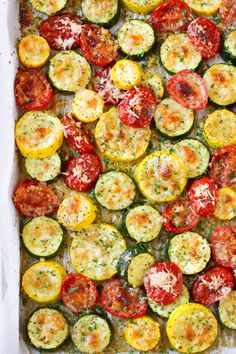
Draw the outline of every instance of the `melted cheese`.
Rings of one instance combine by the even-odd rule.
[[[174,287],[177,281],[177,279],[175,275],[171,273],[167,273],[167,272],[162,271],[157,273],[152,274],[152,273],[149,274],[150,286],[160,288],[167,292],[171,292],[171,294],[174,290]]]

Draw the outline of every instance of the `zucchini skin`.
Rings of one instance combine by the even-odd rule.
[[[233,65],[236,66],[236,56],[235,56],[231,53],[229,51],[226,47],[226,41],[231,33],[234,32],[236,32],[236,29],[232,29],[232,30],[227,32],[223,37],[221,43],[221,52],[223,57],[228,63]]]
[[[98,22],[93,22],[88,19],[85,14],[83,10],[82,3],[81,4],[81,11],[84,19],[86,23],[93,23],[101,26],[105,28],[110,28],[118,22],[120,16],[121,8],[120,0],[117,0],[117,11],[113,17],[107,22],[102,22],[104,21]]]

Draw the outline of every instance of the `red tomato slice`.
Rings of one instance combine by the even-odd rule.
[[[55,50],[64,50],[75,49],[79,48],[80,44],[80,36],[82,28],[83,22],[81,17],[70,13],[63,13],[56,15],[54,15],[44,20],[40,24],[39,29],[40,35],[46,39],[50,47]]]
[[[190,188],[189,193],[189,197],[191,204],[192,207],[197,214],[201,216],[207,217],[213,214],[215,210],[217,201],[217,186],[210,177],[203,177],[199,179],[194,181]]]
[[[235,281],[233,273],[230,269],[222,267],[215,266],[210,268],[202,275],[197,278],[192,287],[192,296],[194,301],[201,304],[206,305],[210,305],[220,300],[228,294],[235,286]]]
[[[195,48],[201,55],[204,58],[210,58],[215,56],[219,52],[220,46],[220,33],[218,28],[213,22],[208,19],[204,18],[198,18],[189,24],[187,31],[187,34],[191,42]]]
[[[126,92],[121,90],[116,87],[111,79],[111,68],[109,65],[108,67],[102,68],[98,68],[98,69],[95,74],[93,80],[93,88],[103,99],[106,103],[111,103],[109,104],[117,105],[124,96]]]
[[[181,71],[176,74],[168,81],[167,88],[168,93],[179,103],[183,106],[190,109],[195,110],[200,110],[206,107],[208,100],[208,93],[206,85],[204,81],[198,74],[191,70],[186,69]]]
[[[32,110],[42,110],[46,108],[52,100],[53,96],[53,90],[50,84],[45,75],[41,69],[20,69],[17,73],[15,78],[14,87],[14,91],[16,102],[19,107],[23,109]]]
[[[228,28],[235,28],[236,26],[236,4],[235,0],[222,0],[222,3],[219,10],[220,17],[221,15],[222,22],[226,24]]]
[[[117,59],[118,55],[118,46],[116,41],[109,30],[99,26],[91,24],[86,24],[88,25],[84,25],[81,34],[81,49],[82,53],[89,62],[97,66],[105,66],[111,63]]]
[[[102,292],[101,299],[102,304],[105,310],[106,311],[114,316],[122,318],[136,318],[140,317],[146,313],[148,305],[144,295],[144,292],[139,288],[134,289],[130,287],[122,280],[118,278],[112,278],[106,283]]]
[[[210,164],[210,175],[214,182],[220,187],[232,186],[232,185],[236,184],[236,146],[224,146],[226,147],[219,148],[216,153],[213,157]]]
[[[232,268],[236,269],[236,227],[226,226],[221,226],[217,228],[216,228],[213,233],[210,239],[210,242],[212,251],[212,255],[217,264],[221,266]]]
[[[150,267],[146,274],[144,278],[144,284],[148,297],[155,301],[155,302],[159,303],[163,305],[167,305],[173,303],[178,297],[182,291],[183,287],[183,278],[182,273],[179,267],[175,263],[171,262],[164,262],[162,263],[157,263]]]
[[[99,158],[96,154],[92,153],[85,153],[77,157],[70,158],[65,167],[65,173],[64,180],[67,186],[72,189],[81,192],[87,191],[92,188],[101,173],[103,169],[102,164]]]
[[[67,113],[61,120],[62,124],[63,124],[64,134],[68,144],[75,150],[82,154],[93,150],[93,146],[89,140],[86,133],[80,128],[81,123],[74,120],[71,114]]]
[[[163,225],[166,230],[174,234],[181,233],[191,230],[196,227],[196,226],[200,220],[200,216],[195,212],[191,205],[190,199],[188,198],[179,199],[174,202],[170,205],[166,206],[162,214]]]
[[[20,182],[15,191],[13,195],[13,201],[16,207],[21,214],[26,216],[33,217],[52,214],[58,210],[59,204],[59,200],[56,194],[51,187],[45,184],[42,184],[34,180],[27,178]]]
[[[63,279],[61,287],[61,297],[64,304],[72,311],[78,314],[85,310],[94,308],[98,301],[99,295],[95,283],[90,279],[81,274],[70,274]]]
[[[121,101],[118,106],[119,117],[122,123],[128,126],[135,128],[142,128],[150,125],[152,119],[154,115],[155,109],[157,102],[156,98],[151,89],[147,87],[137,87],[139,88],[134,88],[126,93],[124,97]]]
[[[151,19],[152,20],[152,24],[155,30],[162,33],[178,33],[186,30],[190,22],[194,19],[193,15],[190,11],[190,9],[187,4],[183,1],[179,0],[171,0],[159,6],[153,11]]]

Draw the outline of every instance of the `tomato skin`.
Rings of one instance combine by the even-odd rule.
[[[85,153],[77,157],[73,157],[68,160],[65,167],[65,171],[64,180],[66,185],[70,188],[77,191],[82,192],[89,191],[87,190],[91,189],[97,180],[103,169],[102,164],[99,158],[96,154],[92,153]]]
[[[135,318],[140,317],[146,313],[148,305],[146,300],[144,300],[144,292],[140,288],[134,289],[130,287],[122,280],[118,278],[112,278],[106,283],[102,292],[101,297],[101,301],[103,306],[106,311],[114,316],[126,319]]]
[[[220,187],[225,187],[234,185],[236,182],[236,146],[224,146],[226,147],[219,148],[216,153],[213,157],[210,163],[210,175],[214,182]]]
[[[53,90],[48,80],[42,70],[38,68],[36,69],[29,68],[27,69],[19,69],[16,75],[14,85],[14,91],[16,102],[19,107],[23,109],[32,110],[42,110],[46,108],[53,99]]]
[[[71,13],[62,13],[60,14],[54,15],[42,21],[39,26],[39,31],[40,35],[46,39],[50,47],[54,50],[63,50],[76,49],[80,47],[80,33],[82,28],[83,22],[81,17]]]
[[[81,313],[83,311],[94,308],[97,303],[99,298],[99,294],[97,290],[95,282],[85,276],[81,274],[76,274],[70,273],[63,279],[61,287],[61,297],[64,304],[73,312],[77,314]]]
[[[56,194],[50,186],[38,182],[29,178],[26,178],[19,183],[14,192],[13,197],[13,201],[16,208],[23,215],[31,217],[41,216],[46,215],[50,215],[57,211],[59,204],[59,200]]]
[[[190,11],[189,7],[184,1],[178,0],[171,0],[157,7],[152,13],[151,19],[153,28],[157,31],[161,33],[176,33],[186,31],[189,23],[194,19],[193,15]]]
[[[163,225],[166,230],[172,233],[176,234],[185,232],[193,229],[197,225],[200,220],[200,216],[195,212],[191,205],[190,199],[187,197],[183,199],[179,199],[175,201],[171,204],[166,206],[162,214]],[[175,224],[175,217],[177,217],[178,225],[181,220],[180,226]],[[179,212],[175,212],[176,209]]]
[[[231,268],[236,268],[236,256],[235,258],[236,250],[236,227],[230,226],[219,226],[221,227],[216,228],[212,234],[210,241],[212,253],[212,255],[216,263],[221,266]]]
[[[155,109],[157,102],[156,98],[150,88],[144,86],[142,87],[134,88],[126,93],[124,97],[121,101],[118,106],[119,118],[122,123],[130,127],[137,128],[143,128],[149,126],[154,115]]]
[[[157,263],[151,266],[147,272],[144,278],[144,286],[146,290],[148,297],[155,301],[155,302],[159,303],[163,305],[167,305],[173,303],[178,297],[182,291],[183,287],[183,276],[181,271],[179,267],[175,263],[171,262],[164,262],[160,263]],[[171,286],[171,290],[168,291],[159,286],[154,286],[151,281],[152,276],[158,275],[158,273],[162,274],[165,273],[169,276],[173,277],[173,281],[175,281],[175,284]]]
[[[218,266],[215,266],[210,268],[202,275],[197,278],[193,285],[191,290],[192,296],[194,301],[203,305],[210,305],[220,300],[230,292],[235,286],[235,279],[233,273],[230,269]]]
[[[167,90],[170,95],[180,104],[185,107],[194,110],[200,110],[206,107],[208,100],[208,93],[206,85],[204,81],[198,74],[191,70],[186,69],[181,71],[176,74],[168,81],[167,86]]]
[[[80,39],[81,45],[81,49],[82,53],[87,60],[91,63],[97,66],[106,66],[115,61],[118,57],[118,46],[115,39],[109,30],[99,26],[91,24],[88,24],[83,26]]]
[[[215,56],[219,52],[220,46],[220,33],[218,28],[213,22],[208,19],[204,18],[198,18],[194,20],[194,21],[190,23],[187,30],[187,34],[191,42],[195,48],[201,55],[204,58],[211,58]]]
[[[93,150],[93,146],[89,140],[86,133],[79,127],[79,123],[74,120],[71,114],[67,113],[62,117],[61,121],[63,125],[64,135],[66,139],[68,144],[75,150],[82,154]]]
[[[207,177],[203,177],[199,179],[194,181],[190,188],[189,193],[189,197],[191,204],[192,207],[197,214],[201,216],[206,217],[213,215],[214,212],[216,207],[217,201],[217,192],[218,188],[217,186],[211,178]]]
[[[228,28],[232,28],[232,29],[236,27],[236,5],[235,0],[222,0],[222,3],[219,10],[219,13],[221,17],[222,22],[225,23]]]

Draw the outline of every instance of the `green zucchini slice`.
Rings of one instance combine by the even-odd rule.
[[[141,20],[131,20],[124,23],[119,30],[118,35],[118,43],[122,51],[125,55],[133,58],[134,59],[142,59],[144,55],[148,53],[153,47],[155,43],[155,34],[153,28],[147,23]]]
[[[226,34],[223,44],[223,54],[226,60],[235,65],[236,63],[236,29],[235,29],[230,32],[231,33]]]
[[[82,13],[85,19],[89,22],[94,23],[100,25],[104,27],[110,27],[115,24],[119,17],[119,13],[120,7],[118,1],[119,0],[83,0],[81,5]]]
[[[55,350],[63,344],[67,338],[69,330],[68,325],[63,315],[58,311],[54,309],[48,308],[42,308],[35,311],[31,316],[28,321],[27,327],[27,331],[28,337],[31,343],[35,348],[45,350]]]
[[[219,307],[218,310],[220,319],[223,324],[227,327],[231,329],[236,329],[236,318],[235,314],[236,302],[236,291],[232,291],[224,297],[219,303]]]
[[[211,253],[210,246],[208,242],[204,237],[197,233],[188,231],[184,233],[176,235],[170,240],[168,250],[168,254],[170,261],[176,263],[179,267],[183,273],[189,275],[198,273],[204,269],[210,259]]]
[[[55,178],[59,175],[61,168],[61,161],[60,157],[56,151],[55,153],[46,158],[40,159],[26,158],[25,162],[25,166],[28,174],[33,178],[41,182],[46,182],[51,180]]]

